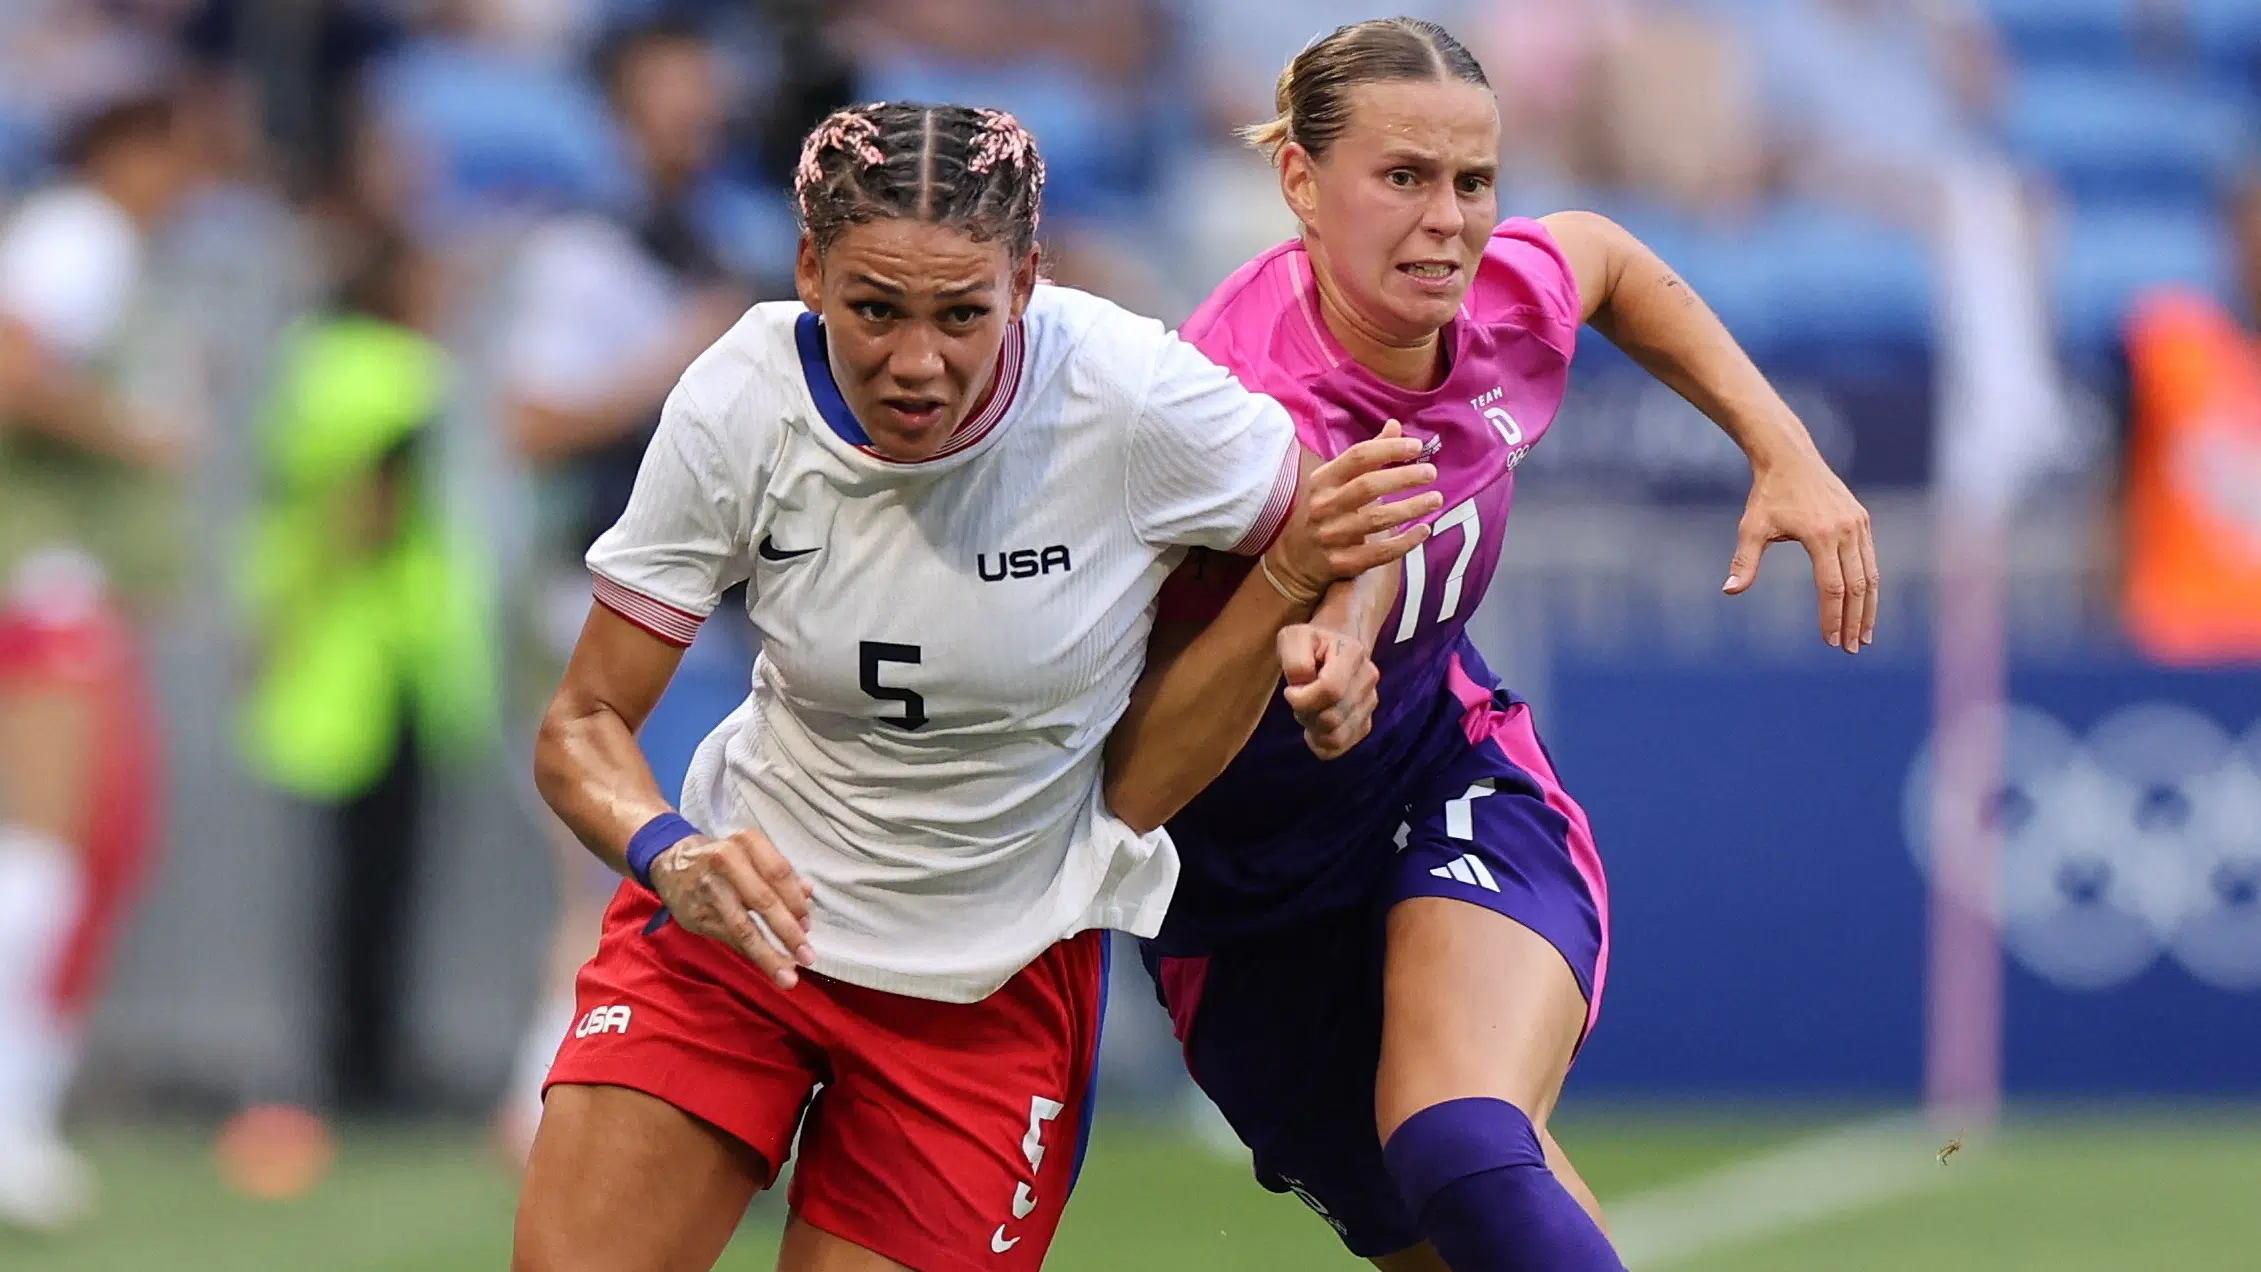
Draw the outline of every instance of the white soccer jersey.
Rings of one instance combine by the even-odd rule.
[[[815,971],[852,983],[938,1001],[971,1002],[988,995],[1057,940],[1092,927],[1155,933],[1178,873],[1166,834],[1136,835],[1102,805],[1102,746],[1142,668],[1157,590],[1188,546],[1257,551],[1287,516],[1300,456],[1289,416],[1153,322],[1074,289],[1043,285],[1005,342],[992,398],[933,460],[902,464],[873,453],[832,381],[819,323],[796,303],[761,304],[689,369],[669,400],[625,515],[588,553],[599,601],[665,639],[686,645],[727,586],[748,580],[748,611],[763,640],[749,698],[698,749],[683,790],[683,813],[709,834],[760,828],[811,884]]]
[[[124,324],[142,266],[142,234],[122,207],[87,185],[63,185],[27,197],[0,231],[0,312],[29,326],[49,354],[80,365],[93,364],[109,351]]]

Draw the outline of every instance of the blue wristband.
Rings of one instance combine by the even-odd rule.
[[[701,833],[686,819],[672,811],[654,817],[632,835],[624,854],[633,877],[647,889],[651,888],[650,870],[653,862],[659,855],[687,838]]]

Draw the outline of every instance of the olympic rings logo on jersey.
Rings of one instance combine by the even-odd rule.
[[[1995,915],[2005,946],[2025,967],[2064,989],[2101,990],[2131,982],[2166,955],[2203,983],[2231,992],[2261,991],[2261,720],[2238,739],[2213,719],[2184,705],[2149,701],[2115,711],[2080,737],[2049,713],[2021,704],[2009,705],[2000,721],[2004,780],[1995,792],[1968,792],[1938,814],[1970,827],[1996,826],[2000,833],[2001,869],[1992,881],[1948,880],[1951,892]],[[1917,867],[1931,877],[1933,757],[1984,740],[1975,718],[1929,740],[1915,757],[1903,788],[1902,827]]]

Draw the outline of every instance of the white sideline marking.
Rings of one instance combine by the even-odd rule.
[[[1942,1166],[1935,1156],[1943,1143],[1918,1116],[1896,1115],[1835,1128],[1688,1179],[1603,1204],[1618,1253],[1633,1272],[1652,1272],[1731,1246],[1875,1206],[1946,1182],[1960,1162]]]

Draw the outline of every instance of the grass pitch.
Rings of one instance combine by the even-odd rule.
[[[2122,1272],[2126,1269],[2261,1270],[2261,1111],[2235,1110],[2186,1115],[2028,1117],[1938,1165],[1920,1145],[1910,1148],[1939,1181],[1916,1191],[1707,1248],[1664,1250],[1636,1267],[1704,1272],[1902,1272]],[[203,1133],[113,1130],[89,1133],[85,1143],[103,1174],[108,1204],[95,1224],[64,1239],[37,1241],[0,1235],[0,1267],[13,1272],[297,1272],[490,1272],[507,1266],[514,1181],[491,1163],[475,1133],[425,1130],[348,1135],[329,1179],[307,1196],[283,1204],[243,1200],[222,1188]],[[1240,1162],[1221,1158],[1170,1131],[1104,1121],[1048,1267],[1066,1272],[1259,1272],[1362,1267],[1298,1201],[1263,1193]],[[1564,1119],[1557,1132],[1606,1203],[1626,1202],[1794,1144],[1825,1125],[1811,1118],[1750,1113],[1629,1110]],[[780,1202],[763,1197],[722,1266],[740,1272],[771,1267]]]

